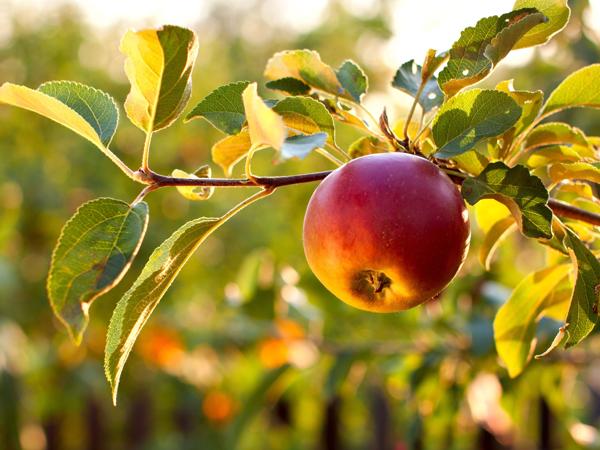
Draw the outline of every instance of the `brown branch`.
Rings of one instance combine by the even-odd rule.
[[[146,183],[157,188],[171,186],[191,186],[224,187],[270,187],[275,188],[283,186],[319,181],[325,178],[332,171],[323,171],[287,176],[253,177],[253,179],[243,178],[178,178],[166,176],[152,172],[146,177]],[[552,209],[555,214],[561,217],[579,220],[590,224],[600,226],[600,214],[584,210],[552,198],[548,202],[548,206]],[[456,184],[460,184],[464,179],[453,177],[451,172],[450,176]]]

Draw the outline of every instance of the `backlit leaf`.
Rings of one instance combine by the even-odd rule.
[[[361,96],[367,92],[368,86],[368,79],[363,71],[354,61],[346,60],[340,66],[337,70],[336,73],[338,79],[346,93],[350,95],[356,102],[360,102]]]
[[[222,168],[226,176],[231,176],[232,170],[235,165],[245,157],[250,149],[252,144],[250,140],[250,136],[247,130],[243,130],[236,135],[228,136],[214,144],[211,151],[213,161]]]
[[[556,34],[562,30],[568,22],[570,15],[570,9],[567,4],[567,0],[516,0],[513,9],[530,8],[535,8],[548,18],[547,22],[537,25],[520,38],[514,48],[516,49],[534,46],[546,43]]]
[[[190,221],[179,228],[153,252],[138,278],[131,287],[118,302],[113,314],[108,328],[105,352],[105,373],[112,389],[113,401],[116,405],[117,394],[120,377],[126,361],[140,332],[154,310],[174,280],[193,253],[204,241],[208,236],[239,211],[258,197],[254,196],[241,203],[219,218],[209,218],[203,217]]]
[[[436,156],[442,158],[450,158],[470,150],[479,142],[484,139],[500,135],[514,125],[520,117],[521,109],[509,95],[502,92],[491,90],[472,89],[453,97],[444,103],[439,110],[433,123],[432,132],[434,141],[438,148]]]
[[[330,142],[334,142],[335,138],[335,129],[333,119],[326,107],[320,102],[310,97],[299,96],[287,97],[278,102],[272,109],[279,114],[292,113],[300,114],[312,120],[317,125],[319,129],[327,134]]]
[[[374,136],[363,136],[351,144],[348,150],[350,157],[354,159],[358,157],[376,153],[390,152],[392,150],[390,146],[387,141],[381,140]]]
[[[507,301],[499,310],[494,320],[494,337],[498,354],[505,364],[511,377],[515,377],[521,373],[532,355],[532,342],[535,336],[536,323],[540,315],[546,306],[546,302],[554,289],[567,275],[570,269],[569,264],[563,264],[538,271],[529,275],[519,283]]]
[[[72,218],[65,224],[53,254],[47,285],[48,294],[54,313],[66,327],[75,343],[79,343],[88,322],[88,312],[93,301],[116,285],[126,273],[142,242],[148,224],[148,205],[142,201],[132,207],[124,201],[108,198],[99,198],[86,203],[80,207]]]
[[[553,182],[558,182],[566,179],[577,180],[584,180],[591,181],[595,183],[600,183],[600,163],[593,164],[582,162],[575,162],[573,163],[557,163],[550,166],[548,172]]]
[[[242,93],[246,87],[251,83],[247,81],[239,81],[222,86],[214,90],[195,106],[185,119],[187,121],[197,118],[203,117],[218,129],[228,134],[233,135],[238,134],[241,130],[246,120],[243,101],[242,100]]]
[[[585,146],[589,145],[585,135],[580,129],[561,122],[549,122],[536,126],[528,135],[524,145],[526,150],[530,150],[537,147],[555,144],[575,144]]]
[[[491,267],[491,261],[497,248],[508,235],[517,228],[513,217],[507,217],[495,223],[486,234],[479,250],[479,259],[484,268],[489,271]]]
[[[167,127],[176,120],[186,106],[191,94],[191,74],[198,51],[198,44],[195,34],[189,29],[168,25],[158,29],[149,29],[138,31],[128,31],[122,39],[120,49],[127,57],[125,64],[125,71],[130,82],[131,89],[125,102],[125,110],[130,120],[138,127],[148,133]]]
[[[115,132],[118,121],[118,110],[112,98],[107,94],[94,88],[79,83],[66,81],[55,81],[42,84],[37,90],[5,82],[0,88],[0,102],[32,111],[50,119],[68,128],[91,142],[111,159],[116,159],[115,155],[107,148]]]
[[[328,65],[323,63],[318,53],[312,50],[302,49],[304,50],[290,50],[277,53],[268,61],[263,75],[269,80],[277,80],[288,77],[295,78],[316,89],[338,96],[352,97],[345,91],[337,77],[335,71]]]
[[[552,145],[552,146],[535,149],[530,155],[527,160],[527,166],[534,168],[547,167],[552,164],[558,162],[578,162],[585,156],[581,153],[586,153],[590,150],[586,147],[559,145]],[[566,172],[560,168],[555,175],[558,177],[563,174],[568,177]],[[524,156],[529,156],[529,153]]]
[[[570,256],[576,271],[576,278],[574,290],[566,320],[567,339],[565,343],[566,348],[576,345],[591,333],[598,321],[598,308],[600,301],[600,262],[572,231],[566,229],[565,245],[568,247]]]
[[[452,46],[449,53],[450,57],[446,66],[440,73],[438,78],[440,87],[447,95],[452,96],[460,90],[485,78],[497,64],[512,49],[519,39],[535,26],[546,21],[546,17],[533,8],[528,8],[507,13],[500,16],[493,16],[481,19],[474,27],[470,27],[463,30],[460,37]]]
[[[210,186],[176,186],[179,193],[186,199],[194,201],[206,200],[210,198],[214,192],[215,188]],[[172,176],[178,178],[196,179],[205,178],[211,178],[211,169],[208,165],[204,165],[194,172],[194,174],[189,174],[182,170],[178,169],[172,170]]]
[[[542,90],[533,91],[515,90],[513,84],[513,79],[500,82],[495,89],[506,93],[521,107],[522,111],[520,118],[514,126],[514,135],[518,135],[528,126],[533,122],[540,112],[543,102],[544,94]]]
[[[279,151],[286,137],[286,129],[282,118],[275,112],[269,108],[257,94],[257,87],[256,83],[251,83],[245,89],[242,94],[245,113],[247,118],[249,135],[251,140],[252,146],[258,146],[267,145]]]
[[[527,168],[519,165],[510,168],[501,162],[495,162],[488,165],[482,173],[474,178],[467,178],[462,185],[462,195],[472,206],[483,198],[492,198],[504,204],[511,211],[524,235],[533,238],[543,238],[548,239],[552,238],[551,222],[553,217],[551,209],[547,206],[548,192],[540,179],[530,174]]]
[[[600,64],[593,64],[574,72],[565,79],[559,85],[550,95],[542,110],[542,115],[548,115],[564,109],[575,107],[583,107],[600,108]]]
[[[414,60],[410,60],[401,65],[397,71],[392,82],[392,86],[414,97],[415,97],[422,82],[422,67],[414,62]],[[423,91],[418,100],[419,104],[425,113],[440,105],[444,100],[444,94],[440,89],[436,78],[432,76],[428,80],[425,85]]]

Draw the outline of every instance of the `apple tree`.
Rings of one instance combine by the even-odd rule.
[[[219,217],[199,217],[180,226],[152,252],[140,274],[116,305],[106,331],[105,370],[115,401],[124,366],[143,327],[192,254],[213,233],[246,208],[295,184],[324,182],[317,189],[306,217],[304,242],[309,263],[324,285],[344,301],[370,311],[397,311],[423,303],[443,301],[443,291],[459,269],[469,242],[467,205],[486,236],[477,249],[481,264],[488,269],[500,244],[513,232],[546,249],[547,266],[524,277],[497,313],[493,323],[496,351],[511,377],[519,375],[530,361],[577,345],[592,333],[597,324],[600,295],[600,212],[596,183],[600,183],[599,136],[589,136],[569,123],[552,120],[556,114],[570,108],[600,108],[600,63],[584,67],[565,78],[545,99],[542,91],[521,90],[507,79],[491,89],[472,86],[486,79],[511,50],[543,45],[564,28],[570,16],[566,2],[547,0],[517,0],[513,12],[484,18],[462,32],[449,49],[429,50],[422,60],[401,63],[390,85],[413,98],[409,112],[398,124],[391,124],[386,111],[368,111],[363,102],[370,86],[364,71],[351,59],[333,68],[311,49],[280,51],[267,60],[260,85],[272,94],[262,98],[257,81],[234,81],[217,88],[190,109],[191,79],[200,44],[194,31],[172,25],[126,33],[120,45],[130,89],[123,106],[128,119],[142,132],[140,168],[130,169],[109,146],[121,119],[114,99],[107,93],[75,81],[48,81],[35,88],[6,83],[0,87],[0,103],[32,111],[59,123],[91,142],[127,177],[143,187],[135,199],[101,197],[83,204],[64,226],[53,253],[46,285],[50,306],[75,343],[81,342],[94,301],[121,282],[142,245],[147,228],[152,225],[145,197],[160,189],[175,189],[188,201],[209,201],[216,189],[247,189],[252,193]],[[224,175],[215,177],[209,160],[199,168],[174,168],[169,175],[152,170],[153,136],[168,127],[199,120],[208,121],[224,135],[212,147],[212,161]],[[275,163],[316,153],[331,163],[332,170],[285,175],[257,174],[251,166],[256,153],[272,152]],[[563,323],[549,348],[535,348],[536,326],[543,316]],[[336,127],[352,126],[362,135],[348,147],[336,141]],[[354,294],[369,291],[369,303],[360,303]],[[234,177],[233,170],[242,168],[244,176]],[[448,210],[449,220],[440,219]]]

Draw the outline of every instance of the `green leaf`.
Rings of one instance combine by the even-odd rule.
[[[548,192],[540,179],[534,176],[523,166],[518,165],[511,168],[500,162],[495,162],[488,165],[482,173],[474,178],[467,178],[462,185],[462,196],[472,205],[485,198],[492,198],[504,204],[509,209],[516,220],[522,232],[526,237],[552,239],[551,223],[553,215],[551,209],[547,206]]]
[[[542,90],[533,91],[515,90],[513,84],[513,79],[500,82],[495,89],[506,93],[522,108],[522,112],[520,118],[514,126],[514,136],[518,135],[536,119],[541,109],[543,101],[544,95]]]
[[[323,388],[323,394],[327,399],[331,399],[339,393],[342,385],[347,378],[350,371],[355,362],[360,358],[360,354],[353,352],[344,352],[338,355],[337,355],[331,367],[328,372]]]
[[[247,86],[242,94],[243,102],[248,124],[248,131],[252,146],[269,146],[279,151],[287,135],[287,132],[282,117],[268,107],[258,95],[256,83],[252,83]]]
[[[565,242],[577,274],[572,298],[566,320],[567,327],[566,331],[568,336],[565,344],[566,348],[576,345],[591,333],[598,321],[598,308],[600,301],[600,263],[593,254],[572,231],[567,229],[566,233]]]
[[[588,146],[589,144],[584,133],[579,129],[562,122],[549,122],[537,126],[528,135],[524,145],[525,151],[533,149],[538,147],[556,144],[574,144],[584,146]]]
[[[118,302],[113,314],[108,328],[105,352],[105,373],[112,390],[113,401],[116,405],[117,394],[120,377],[125,363],[141,330],[165,293],[190,257],[208,236],[239,211],[259,198],[267,195],[267,191],[262,191],[237,205],[220,218],[209,218],[203,217],[190,221],[179,228],[153,252],[138,278],[131,287]]]
[[[567,4],[567,0],[516,0],[513,9],[534,8],[538,10],[548,18],[547,22],[537,25],[520,38],[514,48],[515,49],[530,47],[543,44],[549,41],[552,37],[563,29],[568,22],[570,15],[570,9]]]
[[[272,109],[279,114],[292,113],[300,114],[312,120],[318,127],[322,131],[328,134],[329,142],[335,142],[335,128],[333,118],[325,106],[320,102],[310,97],[299,96],[287,97],[278,102]]]
[[[566,179],[585,180],[600,184],[600,163],[593,164],[582,162],[575,162],[573,163],[556,163],[549,167],[548,172],[552,181],[556,183]]]
[[[251,143],[250,136],[247,130],[243,130],[239,134],[228,136],[214,144],[211,151],[213,161],[222,168],[226,176],[231,176],[233,167],[246,156],[252,144]]]
[[[439,147],[435,157],[444,158],[450,158],[463,153],[471,149],[479,142],[484,139],[500,135],[514,125],[521,116],[521,109],[509,95],[502,92],[491,90],[472,89],[466,92],[459,94],[445,102],[439,110],[433,123],[432,131],[434,142]]]
[[[374,136],[363,136],[351,144],[348,150],[350,157],[354,159],[358,157],[376,153],[390,152],[392,150],[388,142],[380,139]]]
[[[535,334],[537,320],[547,305],[547,301],[553,290],[568,274],[570,267],[567,263],[532,273],[522,280],[516,287],[508,300],[499,310],[494,320],[494,338],[498,354],[505,364],[511,377],[515,377],[521,373],[532,355],[532,345]]]
[[[185,198],[189,200],[196,201],[206,200],[210,198],[214,192],[215,188],[210,186],[176,186],[179,193]],[[182,170],[175,168],[172,172],[172,176],[178,178],[196,179],[205,178],[210,178],[212,173],[211,168],[207,165],[203,165],[191,175]]]
[[[397,71],[392,82],[392,86],[414,97],[415,97],[422,82],[422,67],[414,62],[414,60],[410,60],[401,65]],[[432,76],[428,80],[425,85],[423,91],[418,100],[419,104],[425,113],[442,104],[444,100],[444,94],[440,89],[436,78]]]
[[[280,152],[282,160],[296,157],[302,159],[306,157],[309,153],[315,149],[324,147],[327,139],[327,133],[317,133],[310,135],[303,135],[301,134],[288,137],[284,142]]]
[[[94,88],[79,83],[67,81],[55,81],[42,84],[37,90],[5,82],[0,88],[0,102],[32,111],[50,119],[68,128],[91,142],[113,160],[118,159],[107,147],[112,139],[118,123],[118,110],[112,98],[107,94]]]
[[[88,322],[89,309],[93,301],[116,285],[126,273],[142,242],[148,223],[148,205],[142,202],[132,206],[123,201],[109,198],[100,198],[88,202],[81,206],[70,220],[65,224],[53,254],[47,285],[48,296],[54,313],[65,326],[73,340],[79,345]]]
[[[600,108],[600,64],[594,64],[578,70],[570,75],[560,83],[558,87],[552,92],[542,110],[542,115],[546,116],[564,109],[575,107],[583,107]]]
[[[489,271],[491,268],[491,262],[494,254],[497,248],[516,227],[515,219],[510,216],[500,220],[493,225],[486,234],[479,250],[479,259],[484,268]]]
[[[290,95],[306,95],[310,93],[311,87],[302,81],[295,78],[289,77],[279,79],[270,81],[265,84],[267,88],[284,92]]]
[[[198,42],[192,30],[170,25],[157,29],[149,29],[138,31],[128,31],[122,39],[120,49],[127,57],[125,64],[125,71],[132,87],[125,102],[125,110],[131,122],[147,133],[166,128],[175,121],[184,109],[191,95],[191,74],[198,51]]]
[[[546,17],[533,8],[526,8],[499,16],[493,16],[481,19],[474,27],[470,27],[463,30],[460,37],[453,45],[450,51],[447,65],[439,74],[439,84],[441,88],[448,96],[452,96],[465,87],[475,83],[487,77],[500,60],[504,58],[517,42],[522,37],[535,26],[546,21]]]
[[[242,93],[250,83],[249,81],[239,81],[222,86],[216,89],[209,94],[195,106],[185,119],[185,122],[202,117],[209,121],[214,127],[230,135],[238,134],[241,130],[246,120],[243,101],[242,100]]]
[[[244,400],[242,408],[229,428],[226,435],[228,445],[227,448],[232,449],[236,448],[239,441],[251,420],[252,420],[264,405],[264,401],[268,391],[275,383],[291,367],[288,365],[284,365],[266,373],[254,388],[248,397]]]
[[[350,95],[356,102],[360,102],[361,96],[367,92],[368,86],[368,80],[362,69],[352,60],[345,60],[337,70],[336,73],[338,79],[346,93]]]
[[[38,87],[38,91],[55,98],[63,103],[75,111],[89,123],[95,131],[101,142],[104,146],[108,146],[112,139],[116,130],[119,116],[117,108],[113,99],[107,94],[94,88],[79,83],[68,81],[53,81],[44,83]]]
[[[269,80],[278,80],[282,78],[294,78],[299,80],[313,88],[338,96],[343,96],[351,98],[342,86],[336,75],[335,71],[328,65],[323,63],[318,53],[312,50],[302,49],[304,50],[290,50],[277,53],[268,61],[263,75]]]

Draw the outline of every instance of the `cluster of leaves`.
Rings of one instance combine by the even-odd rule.
[[[276,53],[265,67],[266,87],[282,95],[277,101],[259,97],[256,83],[242,80],[217,88],[190,110],[184,121],[203,118],[226,135],[212,146],[212,158],[228,178],[238,162],[245,161],[245,175],[252,180],[251,161],[255,151],[272,148],[279,159],[302,158],[315,151],[338,166],[357,157],[379,152],[404,151],[425,156],[461,180],[463,196],[489,224],[480,255],[482,263],[489,267],[496,247],[510,233],[516,230],[547,247],[552,264],[524,278],[498,313],[494,325],[497,350],[512,377],[520,373],[531,357],[537,321],[547,315],[564,323],[552,346],[574,346],[591,333],[597,323],[600,277],[597,228],[584,221],[558,219],[548,205],[550,195],[586,211],[598,212],[600,207],[591,186],[600,182],[600,166],[596,149],[599,140],[566,123],[544,121],[551,115],[571,107],[600,107],[600,65],[587,66],[565,79],[544,102],[543,92],[515,90],[510,79],[492,89],[464,89],[486,78],[510,50],[544,44],[569,21],[569,8],[562,0],[517,0],[514,12],[485,18],[463,31],[448,52],[429,51],[421,66],[410,60],[400,66],[391,84],[415,99],[408,117],[394,128],[389,125],[385,112],[378,121],[360,103],[369,86],[366,75],[356,63],[348,59],[335,69],[323,62],[315,51],[295,50]],[[184,111],[191,94],[191,75],[199,44],[193,31],[167,25],[159,30],[128,31],[120,44],[131,89],[124,106],[128,118],[146,134],[141,169],[133,172],[108,148],[119,121],[117,105],[109,95],[80,83],[60,81],[44,83],[37,90],[6,83],[0,87],[0,102],[31,110],[62,124],[92,142],[129,177],[150,186],[133,203],[102,197],[84,204],[64,226],[54,253],[47,284],[51,307],[77,343],[81,341],[92,302],[121,281],[141,245],[148,224],[149,210],[142,197],[153,188],[149,159],[152,134],[171,125]],[[189,257],[210,234],[247,205],[271,192],[268,188],[238,204],[220,218],[197,218],[179,228],[153,252],[140,275],[116,306],[108,330],[104,366],[115,400],[122,369],[141,329]],[[354,126],[364,135],[344,150],[336,143],[336,122]],[[179,186],[178,191],[192,201],[210,199],[213,186]],[[175,168],[172,179],[210,179],[212,170],[206,165],[191,173]],[[489,199],[505,205],[508,209],[487,208]],[[410,121],[418,105],[421,116],[418,124]]]

